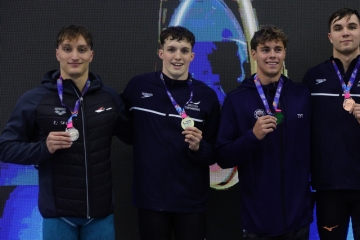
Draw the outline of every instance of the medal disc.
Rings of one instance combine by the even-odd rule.
[[[68,130],[67,128],[65,132],[68,132],[70,134],[71,140],[72,141],[76,141],[79,137],[79,131],[77,129],[73,128],[69,128]]]
[[[352,107],[355,103],[355,102],[351,97],[349,98],[344,99],[343,106],[343,107],[346,111],[350,111]]]
[[[194,120],[192,118],[188,117],[187,117],[183,119],[182,118],[181,125],[184,130],[187,128],[185,127],[193,127],[194,125]]]
[[[278,124],[282,122],[284,117],[284,115],[280,112],[276,113],[275,112],[274,116],[277,120],[276,123]]]

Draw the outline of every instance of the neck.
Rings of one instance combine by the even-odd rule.
[[[266,85],[277,82],[279,81],[281,74],[280,72],[274,76],[269,76],[264,74],[260,72],[257,73],[257,74],[262,85]]]
[[[334,50],[333,52],[333,56],[334,58],[338,58],[342,63],[344,70],[345,73],[348,69],[350,65],[354,58],[355,59],[360,53],[360,49],[358,49],[358,50],[348,54],[339,53],[339,52]]]
[[[79,90],[81,92],[82,92],[86,83],[88,79],[88,74],[84,74],[84,75],[78,77],[74,76],[72,76],[65,74],[61,74],[61,75],[64,80],[67,79],[71,79],[71,81],[73,81]]]

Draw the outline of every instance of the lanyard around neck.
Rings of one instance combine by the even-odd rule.
[[[68,108],[71,113],[72,114],[67,122],[67,128],[71,128],[73,127],[72,120],[73,117],[77,117],[78,112],[80,103],[80,100],[84,95],[87,91],[91,83],[89,79],[87,81],[82,92],[82,94],[80,98],[75,102],[75,105],[73,109],[72,109],[64,104],[63,99],[63,77],[62,79],[61,75],[57,81],[57,85],[58,93],[60,99],[61,105],[67,108]]]
[[[266,98],[259,78],[257,74],[256,74],[254,78],[254,81],[258,92],[263,103],[265,108],[268,115],[274,115],[269,106],[268,102]],[[278,106],[282,88],[283,84],[283,80],[280,76],[279,82],[277,87],[275,96],[273,102],[272,106],[274,107],[275,112],[279,111],[277,108]]]
[[[178,113],[183,119],[187,117],[187,115],[185,111],[185,106],[189,103],[190,103],[193,97],[193,89],[192,81],[191,77],[188,81],[188,85],[191,93],[190,92],[190,97],[188,101],[185,104],[183,108],[180,107],[172,96],[166,85],[165,81],[163,77],[163,76],[162,72],[160,75],[160,79],[161,79],[163,83],[168,96],[170,99],[173,105]]]
[[[360,67],[360,56],[355,67],[354,68],[350,78],[348,84],[346,85],[344,80],[334,60],[332,60],[333,65],[338,76],[340,83],[342,87],[345,99],[350,98],[350,91],[352,87],[355,80],[355,78]]]

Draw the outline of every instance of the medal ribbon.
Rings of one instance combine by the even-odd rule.
[[[255,74],[254,80],[257,90],[263,103],[266,110],[267,114],[272,116],[274,115],[271,110],[268,103],[261,85],[261,83],[258,76],[256,75]],[[280,76],[279,82],[277,87],[276,92],[272,105],[276,113],[277,112],[281,112],[281,110],[277,109],[277,105],[278,106],[282,88],[283,84],[283,80]]]
[[[58,93],[61,103],[61,105],[67,108],[68,108],[72,115],[70,117],[67,122],[67,128],[73,128],[72,118],[75,117],[77,117],[80,103],[80,99],[78,99],[75,103],[73,110],[69,107],[64,104],[63,101],[63,82],[62,84],[63,78],[60,76],[58,80],[57,81],[57,85]],[[83,96],[87,91],[91,83],[89,79],[88,79],[86,83],[82,92],[81,99]]]
[[[192,81],[191,77],[188,81],[188,85],[191,92],[190,94],[190,98],[185,104],[183,108],[180,107],[172,96],[167,87],[165,83],[165,81],[163,77],[163,75],[161,72],[160,77],[164,85],[166,92],[175,108],[178,113],[182,118],[183,119],[187,117],[187,115],[185,111],[185,106],[189,103],[190,103],[193,97],[193,91]]]
[[[350,98],[350,90],[352,87],[355,80],[355,78],[360,67],[360,57],[357,62],[356,66],[355,66],[348,83],[349,84],[345,85],[345,82],[334,60],[332,60],[333,65],[338,76],[340,83],[342,87],[345,99]]]

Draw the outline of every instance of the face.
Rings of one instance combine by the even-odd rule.
[[[159,51],[159,56],[163,62],[163,66],[162,70],[165,75],[172,79],[179,80],[186,80],[188,77],[188,72],[190,63],[194,58],[194,54],[192,50],[191,44],[185,40],[170,40],[169,38],[165,40],[163,47]]]
[[[286,54],[286,49],[281,41],[274,42],[276,41],[270,41],[263,44],[259,44],[256,49],[251,51],[253,59],[257,62],[257,73],[259,76],[260,80],[265,78],[277,81],[279,79],[285,58]]]
[[[78,39],[66,40],[61,43],[56,50],[56,55],[57,59],[60,63],[60,67],[61,75],[64,79],[70,79],[74,80],[81,79],[88,79],[89,64],[93,58],[93,52],[86,42],[84,37],[80,36]]]
[[[350,18],[347,16],[339,20],[338,19],[334,19],[331,25],[330,33],[328,35],[330,41],[333,45],[334,55],[335,57],[339,55],[348,55],[354,53],[358,53],[359,49],[360,41],[360,30],[359,21],[356,15],[351,15]]]

